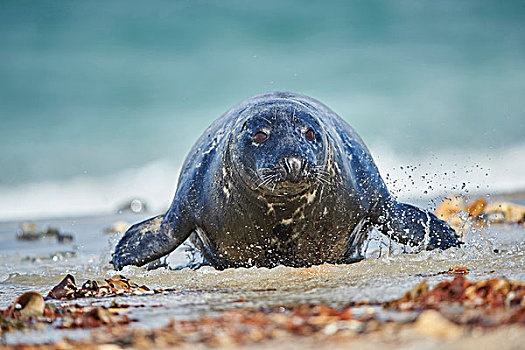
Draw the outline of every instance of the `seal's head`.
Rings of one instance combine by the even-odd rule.
[[[234,169],[251,189],[273,195],[291,195],[300,193],[317,184],[327,182],[326,166],[328,150],[327,138],[326,133],[315,115],[315,111],[301,104],[288,100],[278,100],[254,105],[242,111],[240,121],[234,133],[234,140],[231,149]]]

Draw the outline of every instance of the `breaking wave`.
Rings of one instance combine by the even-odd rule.
[[[28,219],[47,217],[74,216],[115,213],[122,204],[133,199],[138,198],[147,203],[150,211],[157,212],[166,210],[172,200],[180,167],[164,159],[144,165],[140,168],[126,169],[112,175],[100,177],[84,176],[61,181],[51,181],[21,184],[15,187],[0,187],[0,220]],[[478,152],[459,150],[455,151],[433,152],[416,156],[394,152],[388,146],[384,145],[372,145],[371,151],[390,190],[397,198],[432,207],[435,199],[447,194],[456,193],[483,195],[489,193],[511,192],[525,189],[525,143],[504,149]]]

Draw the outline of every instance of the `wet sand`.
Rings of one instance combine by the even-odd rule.
[[[471,227],[465,234],[466,244],[461,248],[413,254],[403,254],[395,247],[388,253],[388,243],[377,241],[370,249],[370,258],[359,263],[348,265],[325,265],[304,269],[290,268],[281,266],[273,269],[264,268],[215,270],[211,268],[172,270],[163,268],[150,271],[135,267],[127,267],[120,273],[137,283],[160,289],[172,289],[170,293],[81,299],[70,301],[54,301],[58,306],[67,307],[73,303],[86,307],[109,307],[112,303],[134,305],[124,312],[133,322],[127,327],[131,329],[143,328],[149,331],[159,330],[169,324],[170,320],[181,321],[220,316],[223,311],[265,308],[306,304],[322,304],[340,308],[363,301],[379,303],[401,297],[404,293],[423,281],[427,281],[430,287],[451,279],[452,275],[444,273],[452,266],[462,266],[469,270],[468,279],[474,281],[496,278],[525,281],[525,230],[524,226],[503,224],[482,228]],[[74,235],[74,241],[62,243],[47,238],[32,242],[18,241],[16,235],[20,222],[0,223],[0,309],[5,309],[23,292],[33,290],[45,295],[69,273],[75,276],[78,285],[87,280],[102,281],[116,274],[107,263],[119,235],[105,234],[104,230],[119,220],[135,222],[153,214],[149,213],[41,220],[34,221],[38,227],[52,226]],[[262,349],[270,347],[295,348],[340,348],[367,344],[367,348],[398,347],[418,347],[432,348],[445,344],[451,348],[473,348],[502,342],[501,348],[515,348],[525,341],[524,327],[513,325],[479,329],[466,326],[455,338],[427,335],[418,330],[414,323],[402,324],[385,322],[374,331],[348,334],[335,333],[249,343],[243,345]],[[43,330],[16,331],[2,334],[2,341],[7,345],[54,343],[66,337],[75,341],[87,340],[84,345],[95,339],[89,329],[61,330],[51,325],[45,325]],[[182,247],[172,254],[169,259],[171,266],[184,264],[186,257]],[[376,307],[375,311],[381,316],[383,311]],[[94,332],[107,332],[102,328]]]

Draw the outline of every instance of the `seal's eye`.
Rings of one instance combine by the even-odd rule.
[[[254,134],[254,140],[259,143],[264,142],[268,137],[268,136],[265,132],[261,131],[259,131]]]
[[[315,138],[315,133],[313,129],[309,129],[305,132],[305,136],[309,141],[313,141]]]

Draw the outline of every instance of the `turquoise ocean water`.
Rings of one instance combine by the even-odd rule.
[[[171,200],[179,168],[192,143],[212,121],[231,106],[251,95],[274,90],[300,92],[321,100],[345,118],[358,131],[369,146],[392,190],[399,195],[422,199],[451,191],[491,192],[525,189],[525,1],[148,1],[5,1],[0,2],[0,219],[108,212],[129,198],[143,197],[153,210],[162,210]]]

